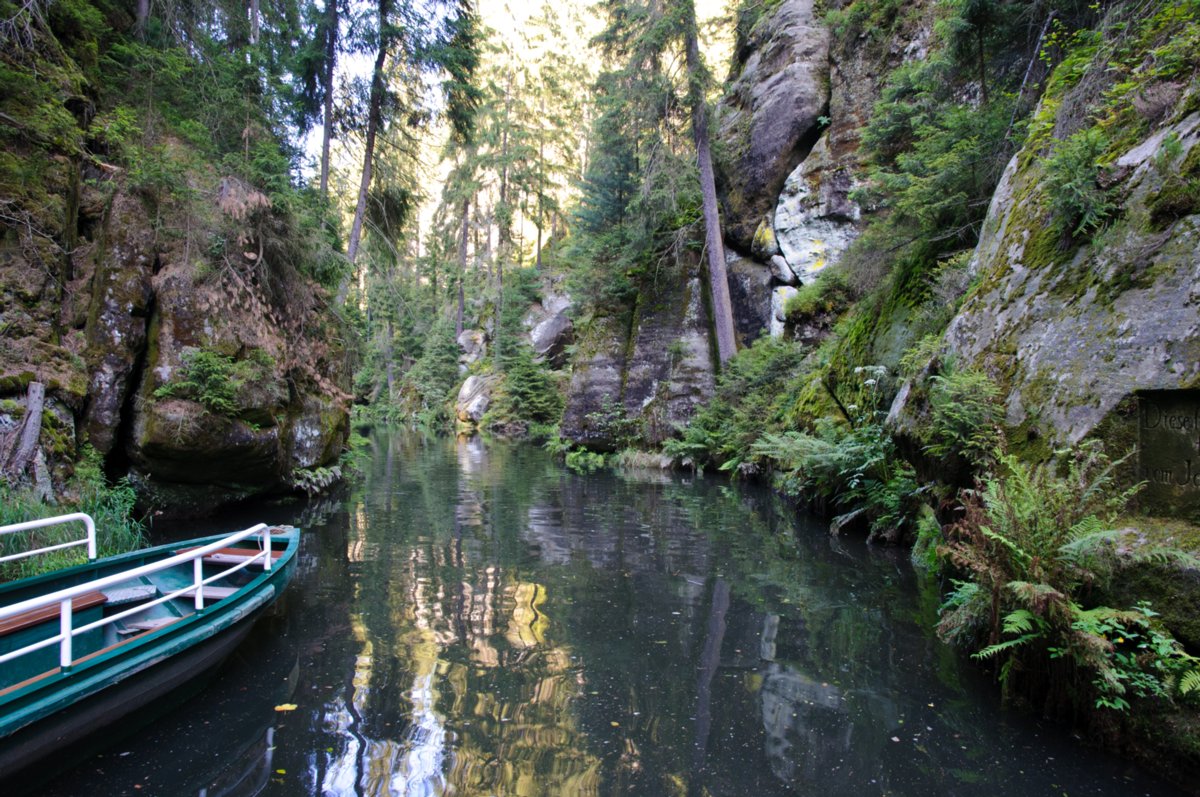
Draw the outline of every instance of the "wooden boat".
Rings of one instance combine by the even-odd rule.
[[[254,620],[280,595],[294,570],[300,534],[295,528],[258,525],[239,532],[174,543],[96,560],[94,522],[79,514],[0,528],[0,536],[56,523],[82,521],[88,530],[88,538],[35,552],[86,544],[93,559],[86,564],[0,585],[0,781],[53,752],[78,744],[87,736],[159,698],[221,661],[250,632]]]

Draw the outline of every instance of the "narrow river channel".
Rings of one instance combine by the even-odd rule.
[[[798,519],[766,490],[659,472],[573,475],[535,447],[376,433],[364,473],[339,502],[248,517],[229,515],[177,535],[237,528],[259,519],[304,526],[302,557],[284,603],[204,689],[36,790],[47,795],[771,795],[1161,795],[1178,793],[1132,765],[1088,750],[1060,729],[1001,712],[991,683],[934,638],[938,589],[916,577],[903,552],[869,549],[859,541],[830,538],[821,524]]]

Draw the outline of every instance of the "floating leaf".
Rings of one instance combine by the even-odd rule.
[[[286,703],[275,706],[275,712],[282,712],[293,711],[298,708],[297,704],[290,703]]]

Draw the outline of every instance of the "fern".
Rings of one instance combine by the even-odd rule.
[[[1183,675],[1179,683],[1179,692],[1183,695],[1187,695],[1193,692],[1200,690],[1200,669],[1192,669]]]
[[[1033,633],[1035,625],[1040,622],[1038,618],[1029,611],[1022,609],[1018,609],[1006,615],[1003,621],[1003,631],[1007,634],[1029,634]]]
[[[1038,633],[1029,633],[1016,638],[1003,641],[986,647],[973,654],[972,658],[983,660],[992,658],[1001,653],[1010,651],[1037,638],[1042,635]]]

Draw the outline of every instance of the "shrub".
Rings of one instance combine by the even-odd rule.
[[[898,542],[908,534],[921,503],[922,492],[911,466],[900,456],[893,439],[883,424],[885,414],[880,408],[883,392],[879,387],[885,368],[868,367],[858,370],[863,382],[860,403],[847,406],[848,423],[842,424],[827,418],[819,419],[811,432],[788,431],[778,434],[765,434],[750,447],[753,456],[766,460],[777,473],[776,485],[786,494],[794,496],[816,495],[838,508],[864,512],[871,522],[871,539]]]
[[[1129,540],[1130,530],[1113,530],[1111,524],[1138,488],[1117,489],[1113,473],[1120,462],[1110,462],[1098,445],[1090,444],[1060,455],[1058,461],[1031,467],[1010,456],[999,457],[997,470],[984,479],[977,490],[963,492],[964,517],[946,529],[947,542],[938,552],[966,576],[944,605],[938,632],[946,639],[978,648],[975,657],[997,661],[1002,682],[1009,696],[1015,692],[1014,673],[1045,671],[1047,661],[1063,661],[1060,676],[1069,700],[1089,694],[1098,708],[1128,709],[1130,698],[1165,698],[1174,693],[1189,693],[1200,687],[1199,662],[1156,624],[1154,612],[1146,605],[1123,609],[1087,605],[1090,591],[1109,582],[1117,568],[1140,561],[1178,561],[1194,567],[1198,561],[1184,553]]]
[[[926,452],[939,459],[958,456],[977,467],[990,463],[999,441],[999,390],[987,375],[978,370],[949,368],[942,374],[931,377],[929,396],[931,412],[929,425],[925,434]]]
[[[154,397],[160,399],[173,397],[186,398],[197,402],[216,415],[234,416],[237,412],[237,389],[240,383],[235,374],[233,358],[207,349],[188,348],[184,350],[178,380],[169,382],[155,390]]]
[[[841,313],[850,305],[854,298],[853,292],[845,275],[840,269],[832,268],[822,271],[817,279],[801,287],[785,304],[785,315],[790,323],[821,313]]]
[[[1117,205],[1107,190],[1100,185],[1102,170],[1100,159],[1110,144],[1102,130],[1091,126],[1056,144],[1051,153],[1043,162],[1046,173],[1045,184],[1049,196],[1053,229],[1065,240],[1082,238],[1097,230],[1114,212]]]

